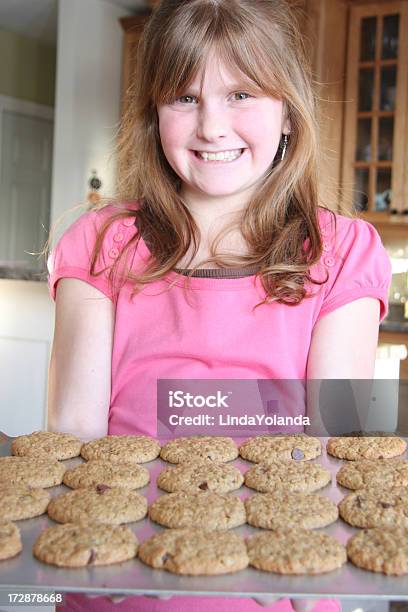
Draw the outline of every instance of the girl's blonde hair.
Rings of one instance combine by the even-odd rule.
[[[91,272],[97,274],[95,267],[105,232],[111,223],[121,217],[133,214],[139,231],[122,253],[123,257],[136,246],[141,234],[147,241],[152,255],[142,274],[128,276],[135,281],[135,291],[168,274],[188,252],[192,254],[190,264],[197,253],[200,239],[198,229],[180,193],[181,181],[167,161],[162,149],[159,136],[157,106],[174,101],[205,65],[209,52],[214,49],[229,68],[234,67],[246,76],[249,82],[267,95],[282,100],[291,129],[286,156],[280,161],[280,150],[256,193],[251,198],[237,225],[248,246],[248,254],[240,256],[217,253],[217,246],[232,226],[223,231],[212,244],[210,261],[220,267],[257,267],[259,277],[266,292],[265,303],[275,301],[291,305],[297,305],[306,295],[305,281],[322,284],[309,276],[309,268],[321,258],[322,247],[318,221],[318,168],[319,147],[311,70],[297,20],[286,0],[162,0],[147,23],[139,45],[136,71],[127,97],[127,111],[122,122],[117,147],[118,173],[118,198],[121,202],[139,201],[139,208],[130,207],[111,217],[103,227],[96,244],[92,259]]]

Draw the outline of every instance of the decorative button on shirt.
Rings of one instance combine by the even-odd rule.
[[[130,218],[125,218],[122,222],[124,226],[129,227],[133,225],[134,225],[135,219],[134,217],[128,217]]]
[[[111,248],[109,252],[109,257],[113,258],[113,259],[117,258],[119,254],[119,250],[116,248]]]
[[[327,252],[329,252],[331,249],[332,248],[330,243],[328,242],[323,242],[323,250]]]
[[[121,242],[123,240],[124,236],[124,234],[120,232],[118,232],[113,236],[113,240],[116,242]]]
[[[324,258],[324,264],[328,267],[333,267],[335,264],[335,260],[334,258],[329,256]]]

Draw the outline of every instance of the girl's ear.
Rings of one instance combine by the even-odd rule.
[[[285,100],[283,103],[283,114],[282,129],[282,133],[287,135],[291,133],[291,122],[289,118],[289,110],[288,105]]]
[[[290,119],[286,119],[283,124],[282,131],[283,134],[289,135],[291,132],[291,124]]]

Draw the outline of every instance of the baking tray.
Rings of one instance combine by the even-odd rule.
[[[313,598],[328,597],[388,600],[408,600],[408,576],[390,577],[360,569],[348,563],[336,571],[316,576],[283,576],[249,568],[236,573],[210,577],[178,576],[163,570],[151,569],[136,558],[120,564],[102,567],[89,567],[78,569],[57,568],[34,559],[31,551],[36,538],[45,527],[57,524],[44,515],[33,519],[17,521],[22,534],[23,552],[14,558],[0,562],[0,589],[18,591],[30,589],[53,592],[77,592],[106,595],[191,595],[245,597],[260,597],[269,595]],[[343,462],[327,455],[325,449],[326,438],[322,438],[323,455],[314,461],[327,467],[333,475],[332,484],[318,491],[337,503],[349,490],[336,485],[335,474]],[[170,465],[158,459],[143,465],[149,469],[151,480],[149,485],[137,491],[145,495],[150,503],[160,495],[166,494],[155,486],[156,477],[162,469]],[[128,524],[141,542],[164,529],[147,519]],[[357,530],[339,519],[335,524],[321,530],[337,538],[343,545]],[[263,531],[247,525],[233,530],[245,536]],[[0,439],[0,456],[10,455],[10,439]],[[254,464],[237,458],[232,464],[245,471]],[[244,486],[234,493],[242,499],[255,492]],[[53,497],[69,489],[63,485],[47,489]],[[78,458],[63,462],[70,468],[82,461]]]

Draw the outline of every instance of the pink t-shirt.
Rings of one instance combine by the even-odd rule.
[[[314,326],[321,317],[358,298],[373,297],[380,301],[380,319],[386,315],[391,269],[389,258],[375,229],[365,221],[336,215],[336,230],[330,213],[319,208],[319,218],[323,242],[323,256],[311,271],[312,278],[324,280],[328,272],[328,281],[322,285],[308,284],[313,296],[294,306],[273,303],[254,308],[264,297],[262,286],[254,276],[229,279],[193,277],[186,296],[185,277],[173,272],[161,281],[150,284],[131,299],[133,281],[126,281],[114,297],[107,277],[109,268],[136,231],[133,215],[112,224],[106,234],[96,270],[108,269],[99,276],[90,276],[89,264],[98,231],[108,217],[118,211],[118,205],[110,205],[100,210],[85,213],[67,230],[51,254],[48,262],[50,292],[54,299],[58,281],[62,278],[76,278],[91,284],[116,303],[114,339],[112,359],[112,387],[109,417],[109,434],[141,433],[155,436],[157,432],[156,397],[156,381],[161,378],[182,379],[305,379],[309,349]],[[208,606],[203,599],[175,598],[167,602],[138,597],[132,608],[141,612],[203,610]],[[211,600],[211,608],[226,611],[232,608],[248,612],[262,609],[252,600],[234,600],[218,598]],[[141,271],[150,252],[141,238],[137,250],[129,255],[128,262],[134,272]],[[324,599],[322,610],[338,609],[337,604]],[[273,608],[274,612],[291,609],[287,602],[281,602]],[[81,610],[72,602],[72,610]],[[77,598],[77,605],[84,598]]]

